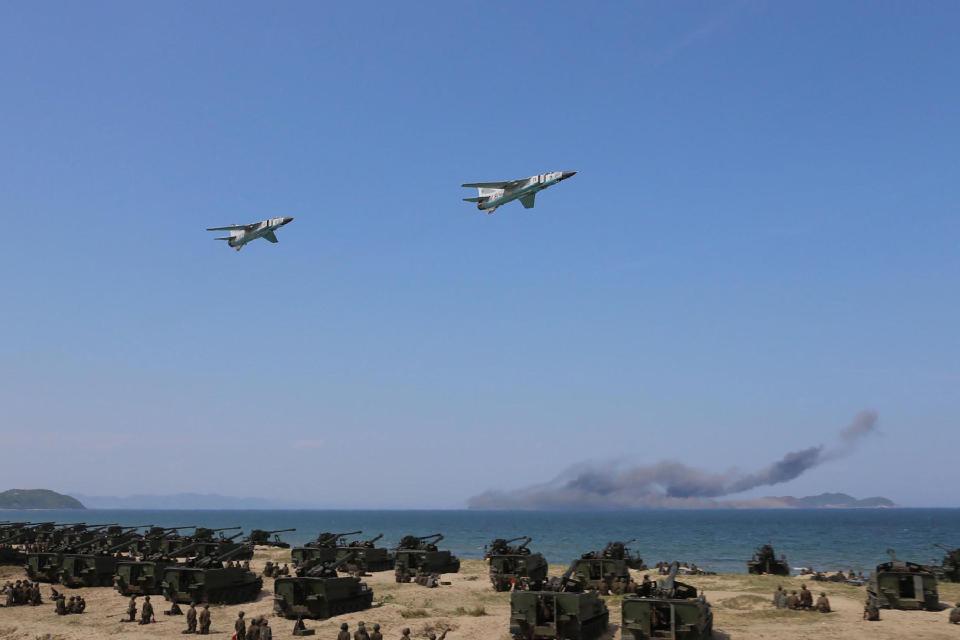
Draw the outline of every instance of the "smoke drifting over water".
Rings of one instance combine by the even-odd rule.
[[[755,472],[746,473],[735,470],[718,473],[699,470],[678,462],[664,461],[651,465],[626,468],[613,465],[582,464],[569,469],[548,483],[509,491],[488,491],[469,499],[468,507],[479,509],[557,509],[671,507],[763,506],[763,501],[718,501],[714,499],[732,495],[763,486],[770,486],[793,480],[812,468],[852,453],[862,440],[876,430],[877,414],[873,411],[862,411],[839,435],[839,442],[831,447],[819,445],[788,453],[779,460]]]

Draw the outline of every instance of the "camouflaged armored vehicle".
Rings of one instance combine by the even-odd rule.
[[[113,579],[114,588],[124,596],[139,595],[155,595],[163,593],[163,578],[165,570],[169,567],[190,566],[186,563],[180,564],[176,558],[164,555],[160,550],[144,557],[140,560],[130,558],[118,561]],[[192,554],[202,555],[200,548],[206,546],[205,542],[199,541],[177,549],[177,553],[187,558]],[[163,535],[160,531],[154,535]]]
[[[941,549],[946,553],[939,568],[937,567],[935,573],[939,579],[948,582],[960,582],[960,548],[950,549],[942,545],[936,545],[936,547]]]
[[[638,588],[635,593],[624,597],[622,603],[622,615],[621,634],[624,639],[643,640],[658,638],[669,638],[673,640],[700,640],[712,637],[713,617],[711,608],[703,596],[698,596],[696,588],[675,580],[680,564],[674,561],[667,576],[657,582],[645,584]]]
[[[782,555],[778,560],[771,544],[765,544],[757,549],[752,560],[747,562],[748,573],[753,574],[765,574],[786,576],[790,576],[790,570],[785,556]]]
[[[278,548],[289,548],[290,544],[281,540],[277,534],[296,531],[295,527],[286,529],[274,530],[264,530],[256,529],[252,530],[246,541],[254,545],[266,546],[270,546]]]
[[[167,566],[163,572],[162,588],[166,599],[180,603],[188,603],[235,604],[254,600],[260,593],[263,583],[262,578],[246,568],[232,563],[235,556],[241,555],[241,549],[234,550],[218,556],[205,556],[194,560],[190,566],[181,565]]]
[[[112,555],[130,546],[130,538],[124,539],[126,535],[134,534],[136,527],[131,527],[119,532],[111,531],[100,538],[91,541],[88,545],[102,550],[97,552],[77,553],[66,553],[62,555],[58,577],[60,583],[70,588],[112,586],[120,557]],[[118,542],[114,546],[105,548],[100,546],[108,541]]]
[[[578,579],[585,587],[599,590],[602,595],[626,593],[632,589],[633,583],[629,572],[629,568],[639,568],[644,566],[642,559],[638,556],[630,554],[626,545],[633,540],[626,542],[610,542],[603,550],[585,553],[579,559],[574,561],[575,573]]]
[[[328,532],[321,532],[316,539],[307,543],[303,546],[292,549],[291,556],[294,567],[302,566],[318,562],[337,562],[337,551],[344,543],[342,542],[345,537],[362,533],[360,530],[356,531],[338,533]]]
[[[494,589],[498,591],[509,591],[513,589],[539,590],[547,578],[548,564],[545,558],[539,553],[533,553],[527,548],[533,538],[526,536],[508,540],[502,539],[494,539],[486,550],[485,558],[489,563],[489,576]],[[518,541],[523,541],[518,545],[510,545]]]
[[[937,578],[929,569],[921,565],[897,560],[892,549],[887,549],[892,561],[877,566],[875,572],[871,575],[867,584],[867,595],[870,602],[879,608],[939,611],[940,607]]]
[[[382,537],[383,533],[369,540],[360,540],[346,541],[345,537],[363,533],[359,531],[336,533],[325,532],[320,534],[317,539],[302,547],[295,548],[290,552],[295,567],[316,562],[337,562],[348,555],[351,559],[343,569],[352,573],[360,574],[390,570],[394,568],[394,558],[388,549],[375,546]]]
[[[410,535],[403,537],[395,551],[394,560],[395,576],[396,582],[401,583],[409,582],[423,576],[428,576],[432,574],[457,573],[460,569],[460,560],[449,551],[439,550],[436,544],[442,540],[444,536],[439,533],[426,536],[418,537]]]
[[[28,553],[25,569],[29,579],[36,582],[55,583],[59,581],[64,557],[68,554],[74,554],[83,553],[94,547],[100,540],[95,536],[98,531],[112,525],[102,525],[92,529],[84,529],[82,536],[69,536],[62,538],[63,542],[59,545],[51,547],[48,551]],[[82,539],[86,541],[82,542],[75,542]]]
[[[607,630],[609,623],[609,610],[597,591],[592,590],[584,591],[584,586],[574,575],[576,563],[572,563],[562,578],[554,578],[546,581],[540,591],[511,591],[510,635],[516,640],[593,640],[602,636]]]
[[[373,591],[357,577],[349,576],[339,577],[337,571],[356,559],[348,554],[335,563],[316,561],[298,568],[295,576],[277,578],[274,582],[274,612],[291,620],[300,617],[316,619],[324,619],[343,614],[367,609],[372,605]]]

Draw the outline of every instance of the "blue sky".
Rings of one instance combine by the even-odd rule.
[[[458,507],[475,492],[545,481],[569,464],[614,458],[641,463],[673,458],[707,470],[754,469],[794,449],[828,441],[863,408],[879,412],[881,433],[848,459],[755,495],[840,491],[890,497],[903,504],[959,506],[956,495],[960,372],[958,218],[958,4],[945,2],[489,3],[23,2],[0,8],[0,214],[8,227],[0,262],[6,276],[0,308],[0,427],[11,452],[0,469],[0,488],[43,486],[93,495],[201,491],[264,497],[314,493],[321,506]],[[461,182],[513,178],[564,168],[579,175],[540,195],[533,211],[512,204],[487,217],[465,202]],[[260,241],[235,254],[203,228],[280,215],[296,216],[275,246]]]

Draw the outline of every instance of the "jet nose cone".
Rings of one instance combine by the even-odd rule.
[[[283,223],[284,225],[294,220],[294,218],[292,217],[284,217],[283,219]]]
[[[561,180],[564,180],[573,176],[578,172],[574,171],[563,171],[565,172],[561,172]]]

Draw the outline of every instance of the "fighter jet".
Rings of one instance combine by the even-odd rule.
[[[231,235],[215,239],[227,241],[228,245],[238,251],[246,244],[259,238],[263,238],[272,243],[277,243],[276,230],[292,221],[294,217],[278,217],[244,225],[232,225],[221,227],[208,228],[207,231],[229,231]]]
[[[540,191],[556,184],[575,175],[577,171],[562,171],[537,175],[527,178],[498,182],[465,183],[461,187],[478,188],[478,197],[472,198],[463,198],[467,202],[476,203],[479,210],[492,214],[500,206],[519,199],[525,208],[529,209],[534,207],[536,194]]]

